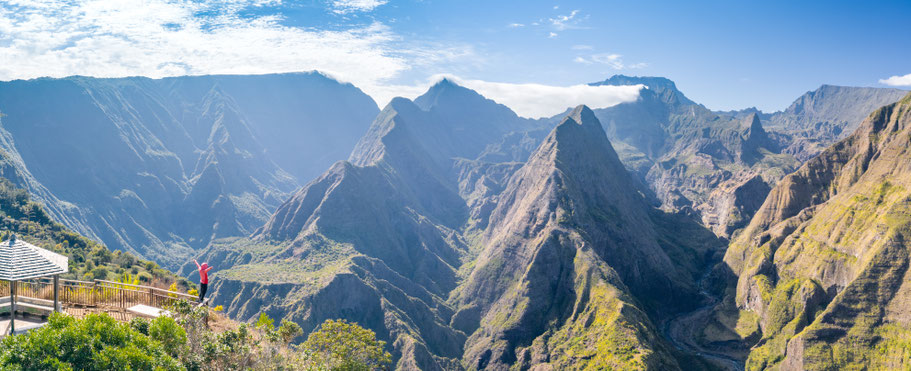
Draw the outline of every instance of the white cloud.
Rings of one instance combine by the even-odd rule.
[[[555,38],[559,35],[557,33],[553,32],[549,32],[548,37],[549,38]]]
[[[333,11],[340,14],[344,14],[354,12],[369,12],[380,6],[388,3],[388,0],[332,0]]]
[[[576,57],[574,60],[574,62],[578,63],[587,64],[592,64],[593,62],[586,59],[582,57]]]
[[[524,24],[520,23],[512,23],[508,25],[511,28],[520,28],[525,26]]]
[[[550,117],[564,112],[569,108],[582,104],[587,105],[591,108],[604,108],[613,106],[617,104],[636,101],[640,95],[640,90],[647,87],[643,85],[615,86],[592,86],[583,84],[568,86],[558,86],[530,83],[511,83],[491,82],[480,80],[463,79],[452,75],[435,75],[429,81],[413,86],[400,86],[395,88],[402,93],[397,95],[413,99],[422,94],[434,83],[443,78],[449,79],[460,85],[474,90],[486,97],[507,106],[521,116],[533,118]]]
[[[175,75],[273,73],[318,70],[352,83],[370,93],[417,65],[416,59],[438,62],[464,57],[473,50],[411,44],[406,44],[385,25],[377,23],[332,31],[284,26],[277,15],[243,16],[245,10],[273,2],[269,0],[202,0],[90,0],[75,2],[40,1],[0,1],[0,80],[78,75],[101,77],[146,76],[155,78]]]
[[[573,10],[567,15],[561,15],[554,18],[548,19],[554,28],[561,31],[572,28],[576,28],[576,24],[579,20],[575,18],[579,14],[579,10]]]
[[[570,48],[573,50],[592,50],[594,49],[593,46],[589,45],[574,45]]]
[[[895,75],[897,76],[892,76],[886,79],[879,79],[879,83],[892,86],[911,86],[911,73],[906,75],[902,76]]]

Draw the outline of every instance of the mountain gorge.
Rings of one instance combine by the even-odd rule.
[[[709,258],[721,254],[722,241],[689,218],[666,214],[653,206],[647,191],[626,172],[593,111],[583,106],[571,112],[553,130],[547,120],[537,121],[519,118],[507,108],[445,80],[414,101],[396,98],[382,111],[347,161],[339,163],[292,196],[252,238],[217,241],[199,257],[223,268],[213,288],[216,300],[238,318],[250,318],[261,311],[295,320],[308,331],[326,318],[345,317],[365,325],[394,346],[398,367],[427,369],[472,368],[504,368],[514,364],[562,366],[590,363],[591,367],[680,367],[674,352],[658,334],[655,319],[697,304],[695,279]],[[682,229],[690,231],[686,238],[675,233]]]
[[[344,158],[378,111],[373,100],[349,84],[342,84],[317,73],[251,76],[208,76],[155,79],[140,78],[104,79],[81,77],[4,82],[0,86],[0,145],[2,152],[0,174],[28,190],[55,219],[82,234],[119,250],[129,251],[174,269],[213,238],[252,234],[295,189],[339,159]]]

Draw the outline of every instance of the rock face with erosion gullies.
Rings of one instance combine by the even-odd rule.
[[[336,161],[344,158],[378,112],[375,103],[358,89],[316,73],[249,76],[201,76],[158,79],[136,78],[104,79],[81,77],[0,82],[0,173],[25,188],[47,207],[48,212],[63,224],[114,249],[132,251],[172,269],[214,238],[247,235],[262,225],[292,191]]]
[[[816,369],[828,367],[842,368],[901,369],[909,367],[908,340],[911,336],[911,275],[909,271],[911,216],[911,99],[911,93],[896,103],[874,110],[853,134],[827,149],[782,180],[771,192],[748,226],[730,245],[724,263],[737,277],[736,288],[727,299],[735,304],[745,318],[754,318],[762,337],[749,353],[747,368]]]
[[[646,190],[636,183],[623,166],[591,109],[579,107],[551,130],[547,122],[522,119],[503,106],[445,80],[414,101],[396,98],[382,111],[350,156],[293,194],[251,238],[219,239],[197,257],[221,268],[212,287],[213,299],[237,319],[251,319],[260,312],[293,320],[309,331],[327,318],[346,318],[371,329],[391,346],[397,369],[503,369],[511,366],[564,368],[571,364],[587,364],[593,367],[681,367],[677,355],[660,336],[655,324],[668,315],[697,305],[695,278],[707,259],[721,247],[713,234],[685,217],[665,214],[650,204]],[[465,133],[484,129],[483,137]]]

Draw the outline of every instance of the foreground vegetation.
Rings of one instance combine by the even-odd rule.
[[[160,317],[150,321],[138,318],[128,323],[121,323],[106,314],[92,314],[83,319],[77,319],[61,314],[52,314],[47,325],[23,335],[5,337],[0,344],[0,369],[9,370],[279,370],[370,370],[387,368],[392,357],[384,349],[384,342],[376,340],[373,332],[342,320],[337,321],[329,320],[299,345],[292,345],[291,341],[302,334],[301,328],[293,322],[283,321],[276,327],[272,319],[263,314],[254,325],[241,324],[235,328],[217,332],[211,330],[206,324],[207,308],[195,308],[186,302],[180,302],[171,308],[173,317]]]

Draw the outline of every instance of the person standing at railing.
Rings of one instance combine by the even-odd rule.
[[[206,293],[209,280],[208,279],[208,272],[214,268],[210,266],[205,262],[200,265],[194,258],[194,262],[197,266],[200,277],[200,281],[199,300],[201,303],[204,302],[204,298]]]

